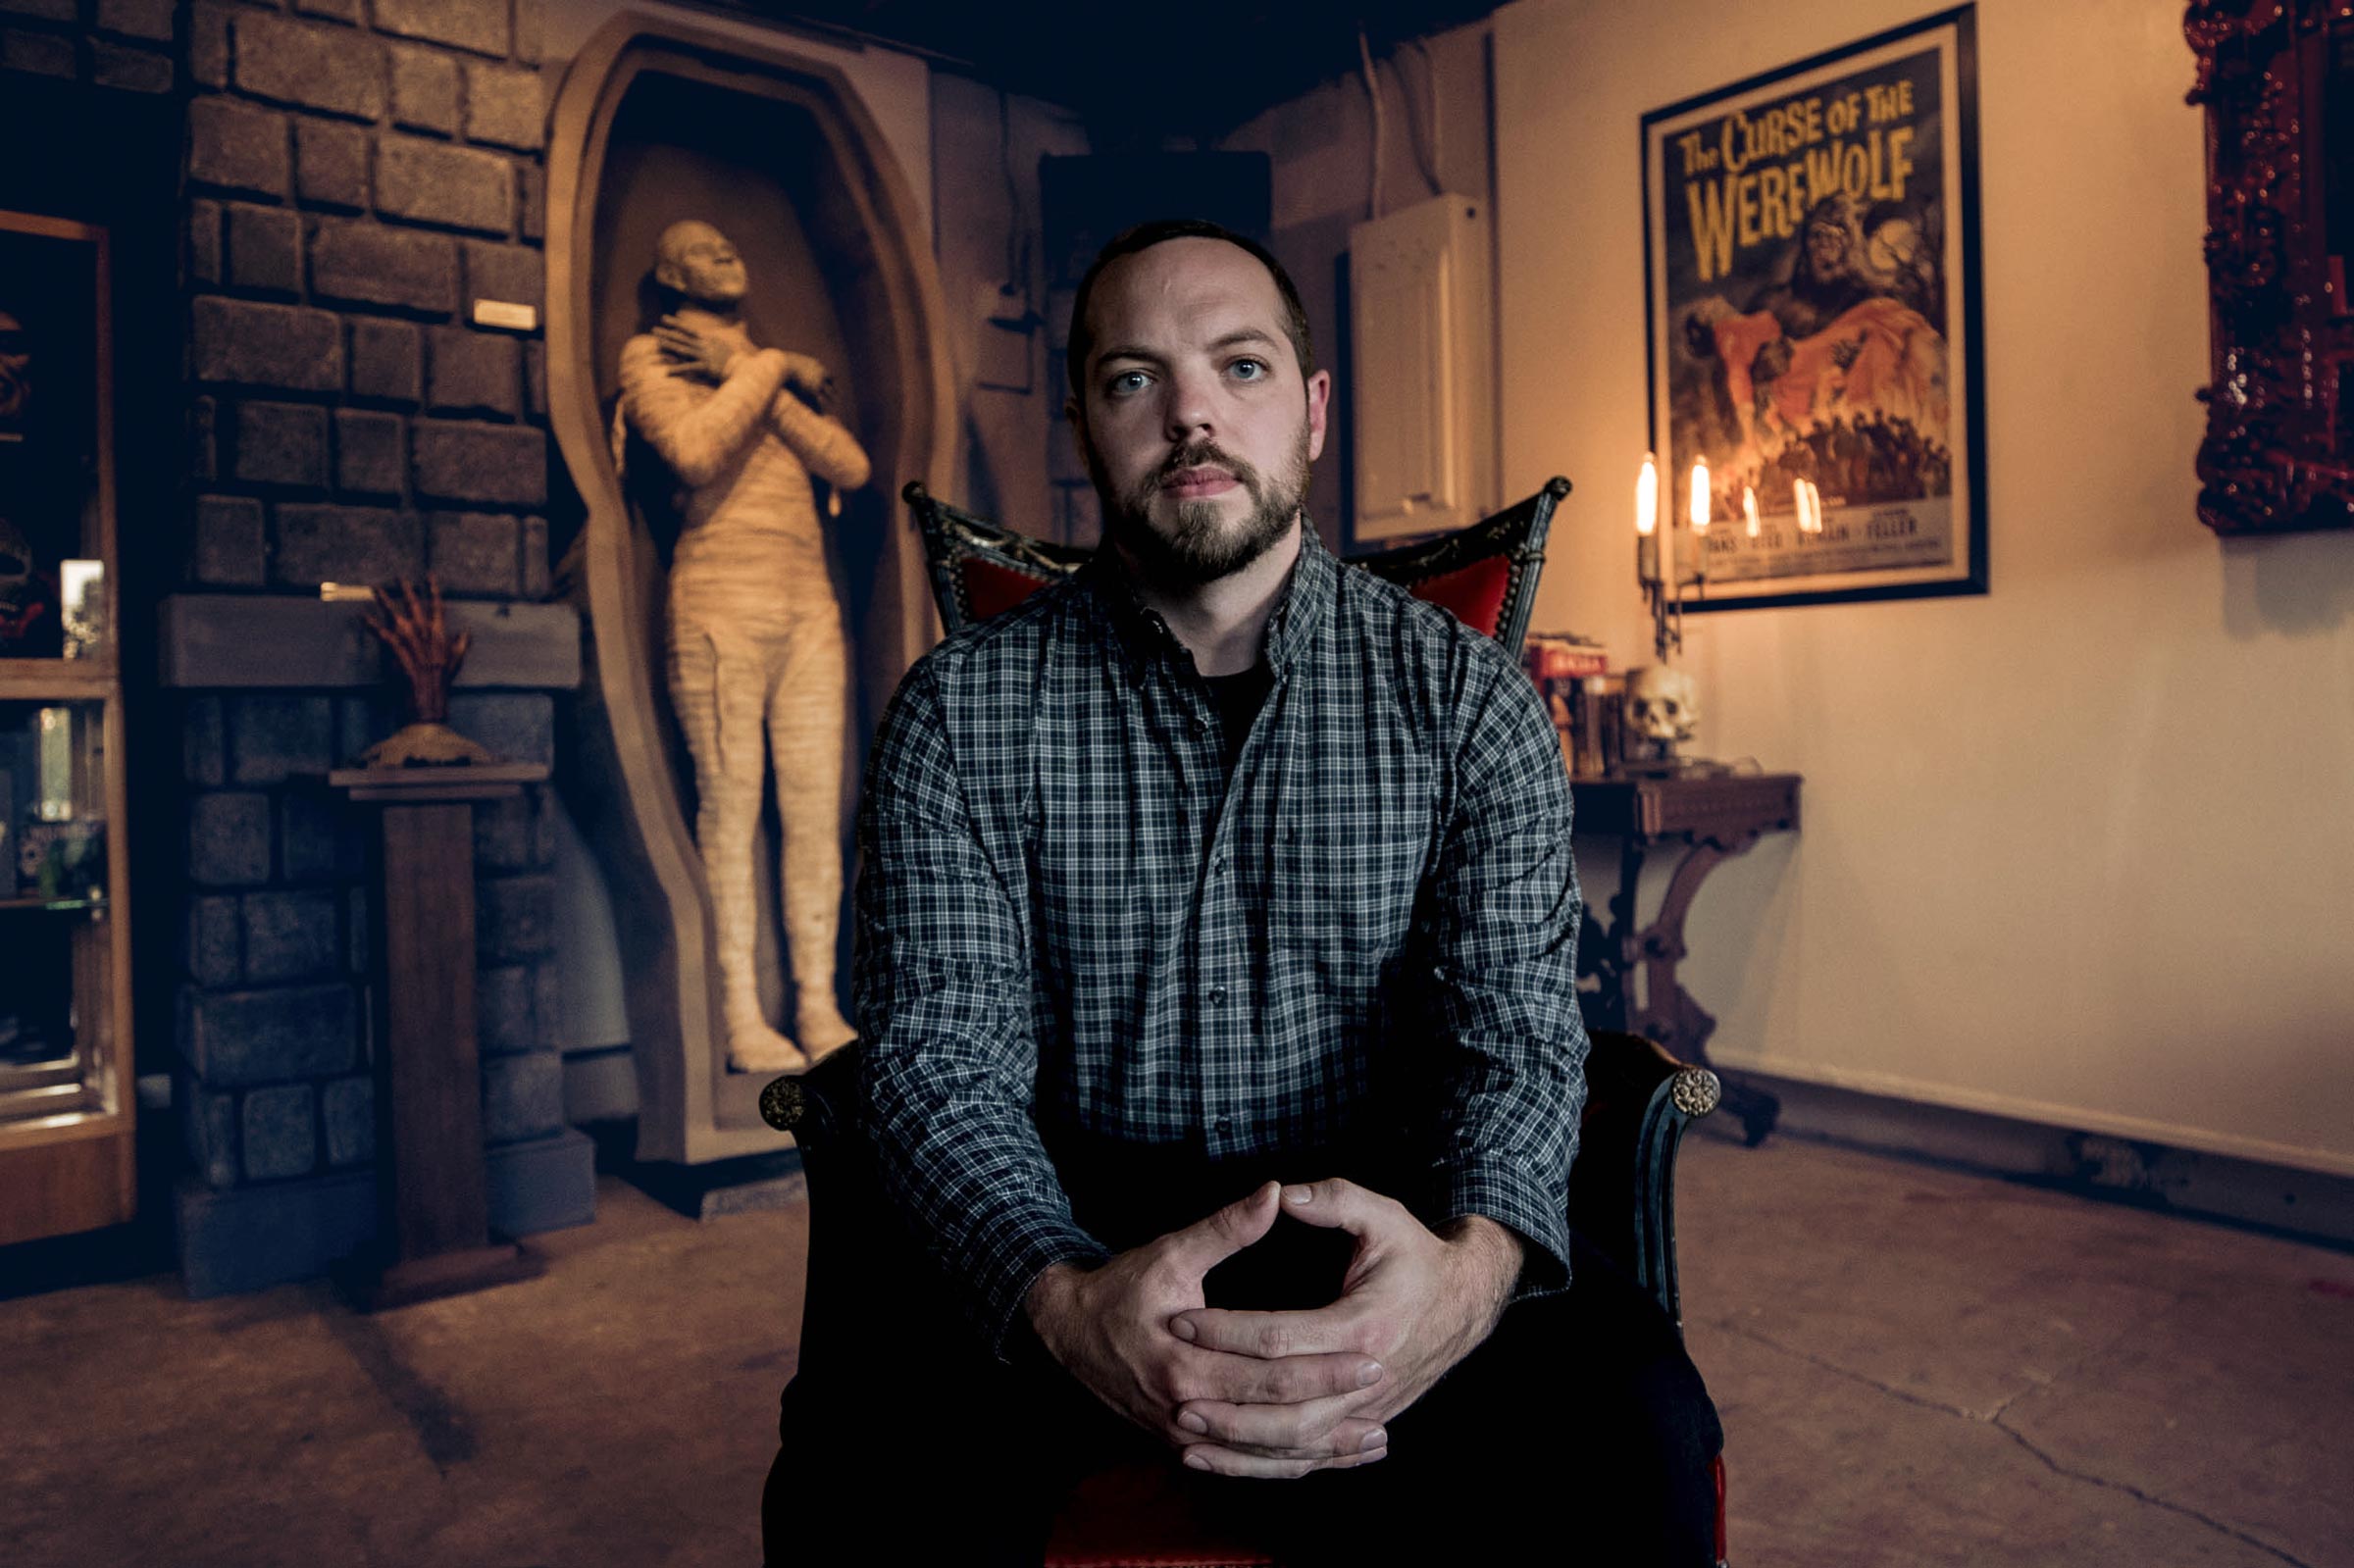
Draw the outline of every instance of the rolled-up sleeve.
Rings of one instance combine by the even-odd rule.
[[[1102,1262],[1109,1252],[1078,1226],[1032,1119],[1038,1052],[1030,1023],[1031,960],[1019,912],[978,835],[943,716],[937,682],[929,660],[911,672],[889,707],[871,757],[860,814],[855,1005],[864,1041],[859,1110],[876,1145],[884,1185],[954,1283],[961,1306],[990,1348],[1002,1359],[1007,1331],[1037,1276],[1056,1262]]]
[[[1463,706],[1454,809],[1445,827],[1429,901],[1433,989],[1429,1015],[1438,1037],[1439,1138],[1435,1153],[1446,1219],[1480,1214],[1512,1228],[1528,1243],[1516,1295],[1541,1294],[1566,1287],[1568,1277],[1567,1187],[1585,1095],[1584,1065],[1588,1044],[1575,993],[1575,958],[1582,901],[1570,846],[1571,797],[1556,733],[1532,685],[1510,666],[1481,659],[1475,668],[1488,678]]]

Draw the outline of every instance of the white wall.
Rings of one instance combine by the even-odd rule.
[[[2176,7],[2140,0],[1980,0],[1978,13],[1991,596],[1717,614],[1688,620],[1688,657],[1708,709],[1697,751],[1805,774],[1805,828],[1718,870],[1694,912],[1686,983],[1721,1020],[1712,1052],[1723,1064],[2346,1174],[2354,1164],[2354,536],[2309,535],[2225,545],[2195,520],[2193,469],[2207,352],[2200,115],[2182,103],[2193,70]],[[1631,477],[1646,443],[1638,121],[1646,111],[1912,19],[1921,0],[1820,0],[1766,5],[1520,0],[1495,18],[1505,489],[1516,495],[1557,470],[1579,483],[1557,528],[1536,625],[1591,628],[1630,662],[1649,655],[1631,570]]]
[[[1320,364],[1339,368],[1345,359],[1349,324],[1342,319],[1339,275],[1348,250],[1350,227],[1373,216],[1373,110],[1361,74],[1354,74],[1260,114],[1221,141],[1221,150],[1266,152],[1272,156],[1272,248],[1299,286]],[[1483,22],[1433,35],[1374,59],[1384,125],[1378,210],[1384,214],[1423,201],[1440,190],[1485,202],[1492,179],[1487,25]],[[1309,515],[1326,543],[1339,549],[1350,544],[1343,522],[1344,467],[1351,453],[1345,440],[1330,444],[1315,467],[1309,497]],[[1344,378],[1335,394],[1345,401],[1355,395]]]

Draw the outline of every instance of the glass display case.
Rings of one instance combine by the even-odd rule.
[[[113,633],[115,535],[106,231],[87,225],[0,211],[0,1245],[128,1220],[134,1204],[132,1085],[121,692]]]

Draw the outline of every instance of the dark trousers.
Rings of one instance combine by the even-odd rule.
[[[1700,1568],[1713,1560],[1714,1491],[1708,1467],[1722,1445],[1715,1412],[1674,1328],[1654,1300],[1582,1238],[1573,1244],[1571,1290],[1512,1304],[1490,1339],[1389,1423],[1389,1456],[1373,1464],[1283,1482],[1222,1478],[1185,1469],[1169,1447],[1111,1413],[1052,1361],[1018,1322],[1005,1363],[985,1354],[951,1313],[888,1365],[804,1364],[784,1396],[783,1446],[762,1500],[769,1568],[842,1564],[1038,1565],[1058,1507],[1080,1477],[1124,1458],[1168,1465],[1203,1514],[1271,1548],[1286,1565],[1522,1562]],[[1274,1235],[1213,1272],[1205,1284],[1210,1304],[1243,1307],[1315,1306],[1334,1298],[1349,1239],[1280,1221]]]

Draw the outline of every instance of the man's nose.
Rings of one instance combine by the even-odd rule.
[[[1212,381],[1208,375],[1178,370],[1171,372],[1167,383],[1167,393],[1163,411],[1165,434],[1172,440],[1181,441],[1196,435],[1210,433],[1213,417]]]

